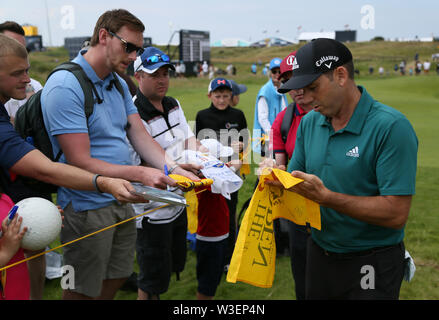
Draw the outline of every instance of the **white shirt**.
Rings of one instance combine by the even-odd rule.
[[[267,101],[265,97],[261,96],[258,101],[257,110],[258,108],[258,117],[259,123],[262,128],[267,135],[269,135],[271,128],[271,124],[268,118],[269,114],[269,107]],[[281,101],[281,110],[284,110],[287,106],[283,98]]]
[[[4,105],[10,117],[15,117],[15,115],[18,109],[27,102],[28,98],[26,98],[22,100],[11,99]],[[26,93],[27,95],[31,93],[33,94],[37,92],[43,88],[41,84],[38,81],[31,78],[29,83],[26,88]]]
[[[429,70],[430,66],[430,62],[426,62],[428,61],[424,62],[424,70]]]
[[[186,140],[194,136],[194,135],[186,120],[184,113],[178,100],[176,99],[178,106],[168,113],[168,121],[173,129],[169,129],[167,124],[163,117],[156,117],[147,122],[142,119],[142,123],[148,132],[154,139],[166,152],[168,156],[174,160],[178,160],[182,156]],[[147,217],[149,223],[154,224],[160,224],[169,223],[176,219],[183,211],[185,207],[177,206],[168,206],[136,218],[136,224],[137,228],[142,229],[142,219]],[[133,209],[137,215],[166,204],[158,202],[151,201],[148,203],[140,203],[132,204]],[[130,148],[131,158],[134,165],[139,165],[141,162],[140,156],[135,151],[131,144],[129,144]],[[175,194],[183,195],[182,191],[176,189]],[[134,102],[137,96],[133,97]]]

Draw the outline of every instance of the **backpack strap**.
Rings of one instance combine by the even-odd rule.
[[[285,113],[282,121],[280,130],[282,139],[285,144],[288,136],[288,135],[294,116],[296,112],[296,103],[294,102],[293,106],[289,105]]]
[[[114,78],[113,83],[114,81],[115,86],[123,98],[124,98],[124,93],[123,88],[119,80],[117,75],[114,72],[112,73]]]
[[[84,110],[87,122],[87,128],[88,126],[88,120],[93,112],[95,100],[94,95],[96,96],[96,100],[98,104],[102,103],[103,101],[99,96],[97,91],[93,83],[88,77],[80,65],[76,63],[72,62],[64,62],[53,69],[52,72],[48,75],[47,79],[54,73],[61,70],[65,70],[71,72],[78,80],[83,92],[84,96]],[[55,162],[59,161],[62,154],[62,150],[59,151],[55,158]]]
[[[65,70],[71,72],[77,79],[82,89],[84,96],[84,110],[87,122],[87,127],[89,126],[88,121],[89,117],[92,115],[94,108],[95,100],[94,96],[96,96],[96,101],[99,105],[104,101],[100,97],[93,83],[86,74],[82,67],[78,64],[71,61],[60,64],[54,68],[47,78],[48,78],[54,73],[60,70]],[[120,94],[124,97],[124,94],[122,86],[119,81],[117,75],[113,72],[114,81],[112,80]],[[58,161],[62,154],[62,150],[60,150],[55,158],[55,161]]]
[[[76,63],[72,62],[64,62],[56,67],[49,75],[48,78],[54,73],[60,70],[65,70],[73,73],[79,82],[84,94],[84,110],[87,121],[93,112],[94,104],[95,103],[94,94],[96,97],[96,101],[99,105],[104,101],[100,97],[93,83],[88,77],[80,65]],[[88,120],[87,123],[88,126]]]

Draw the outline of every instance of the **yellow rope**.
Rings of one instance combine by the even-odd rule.
[[[99,233],[127,222],[147,214],[162,208],[169,206],[171,204],[167,204],[160,206],[147,211],[122,221],[96,231],[58,246],[49,250],[42,252],[28,258],[19,261],[1,268],[0,269],[0,273],[4,270],[8,269],[24,262],[26,262],[33,259],[53,251],[78,241]],[[195,193],[196,194],[206,191],[208,189],[205,189]]]
[[[61,245],[46,251],[42,252],[30,257],[6,266],[0,269],[0,271],[2,271],[15,266],[24,262],[26,262],[50,252],[56,250],[73,243],[91,236],[107,230],[114,227],[127,222],[136,218],[152,212],[159,209],[160,209],[170,205],[168,204],[159,207],[155,208],[154,208],[143,213],[132,217],[104,228],[91,233]]]

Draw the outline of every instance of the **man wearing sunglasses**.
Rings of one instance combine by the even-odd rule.
[[[49,78],[42,92],[41,101],[46,129],[49,134],[55,154],[61,149],[63,153],[59,162],[65,162],[99,174],[139,182],[146,185],[164,189],[169,185],[176,186],[176,182],[163,173],[164,164],[174,169],[173,173],[184,175],[197,180],[196,176],[176,166],[175,162],[167,158],[163,149],[152,138],[143,126],[127,85],[116,73],[123,73],[142,51],[144,25],[139,19],[126,10],[121,9],[108,11],[101,15],[96,24],[89,49],[81,51],[73,61],[81,66],[94,86],[95,102],[92,115],[87,120],[84,111],[84,94],[79,83],[74,75],[65,71],[58,71]],[[135,221],[131,220],[116,227],[65,247],[64,254],[64,263],[73,267],[75,271],[75,288],[63,290],[63,299],[113,299],[118,289],[132,273],[136,235]],[[58,202],[64,210],[64,227],[61,233],[61,241],[66,242],[126,219],[134,215],[131,205],[122,205],[116,202],[114,198],[103,194],[87,192],[80,192],[61,187],[58,191]],[[127,137],[141,158],[152,167],[132,165]],[[116,87],[118,81],[122,87],[123,95]]]
[[[280,64],[282,59],[278,58],[274,58],[270,61],[269,68],[270,68],[269,79],[265,85],[259,90],[256,100],[254,119],[253,146],[253,149],[256,153],[260,151],[262,156],[265,156],[266,149],[261,146],[261,138],[263,134],[267,137],[264,142],[267,147],[272,124],[278,114],[287,107],[288,102],[286,96],[277,92],[277,90],[280,85],[278,78],[280,71]]]

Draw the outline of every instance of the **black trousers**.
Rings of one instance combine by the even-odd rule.
[[[398,299],[401,285],[403,279],[405,262],[404,256],[405,250],[403,242],[393,246],[381,247],[355,253],[340,254],[327,252],[315,243],[310,236],[308,240],[307,251],[306,290],[306,299],[342,299],[346,300],[351,299],[356,300],[367,299],[376,300],[381,299],[390,300],[394,300]]]
[[[306,269],[307,247],[307,242],[310,235],[307,231],[305,226],[298,225],[292,222],[287,220],[289,231],[288,229],[289,243],[290,258],[291,268],[292,272],[295,283],[295,292],[297,300],[301,300],[305,299],[306,279]]]
[[[231,198],[230,200],[226,199],[229,210],[229,236],[227,242],[227,246],[225,260],[225,265],[230,264],[234,249],[237,236],[237,230],[236,211],[238,200],[238,191],[231,193]]]

